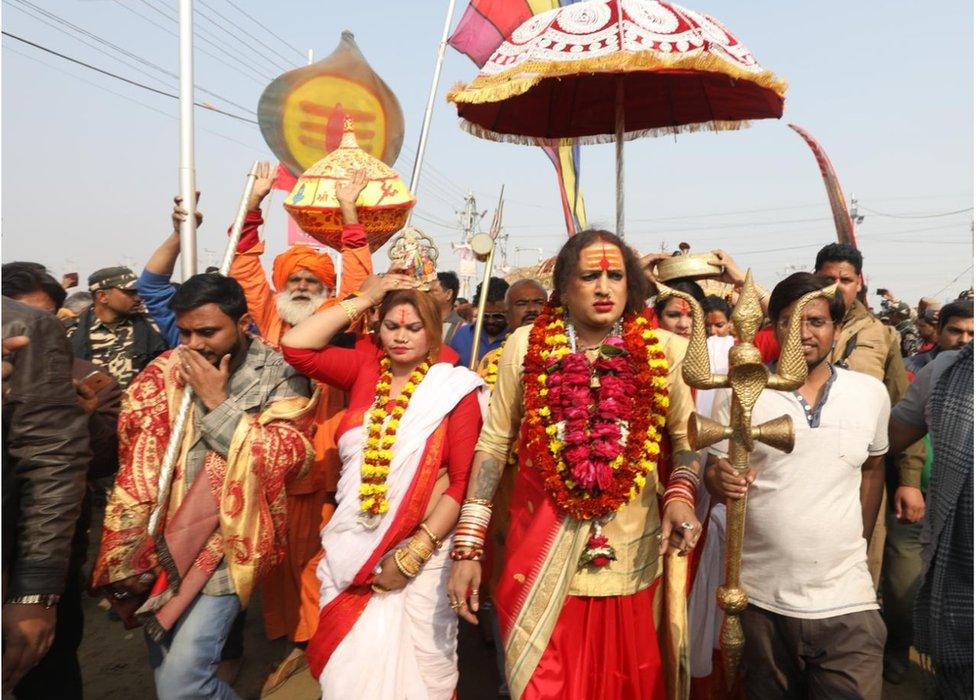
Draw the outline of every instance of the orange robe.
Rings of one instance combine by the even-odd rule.
[[[302,595],[302,571],[320,550],[320,531],[335,510],[334,496],[339,478],[339,463],[335,439],[335,432],[346,405],[346,393],[320,384],[320,397],[315,414],[316,431],[313,440],[316,460],[306,476],[287,483],[287,530],[288,542],[285,559],[270,571],[263,581],[263,606],[266,636],[271,640],[284,636],[295,642],[306,642],[315,631],[319,616],[317,589],[314,596]],[[243,250],[239,248],[229,272],[243,287],[251,314],[263,338],[274,346],[279,346],[282,335],[291,327],[278,314],[274,292],[270,286],[260,258],[266,248],[262,240]],[[361,225],[344,227],[343,240],[362,244],[356,247],[346,246],[342,252],[342,281],[338,294],[324,302],[321,308],[332,306],[355,291],[372,272],[371,254]],[[243,245],[256,238],[256,230],[263,222],[259,212],[249,212],[242,235]]]

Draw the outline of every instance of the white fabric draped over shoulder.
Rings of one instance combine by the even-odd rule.
[[[400,591],[372,595],[362,615],[331,656],[320,677],[324,698],[392,698],[408,700],[451,697],[457,681],[456,646],[456,615],[449,607],[445,589],[450,570],[450,541],[427,562],[421,574]],[[320,582],[320,607],[324,607],[349,586],[386,535],[421,462],[428,440],[440,424],[467,394],[485,386],[482,380],[470,370],[440,362],[432,366],[413,394],[398,427],[387,483],[390,508],[376,528],[368,529],[358,521],[364,434],[362,425],[348,430],[337,441],[342,468],[337,494],[337,510],[322,533],[323,557],[316,571]]]

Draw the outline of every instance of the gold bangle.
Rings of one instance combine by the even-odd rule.
[[[429,537],[433,544],[435,550],[440,550],[443,544],[443,540],[437,537],[425,522],[421,522],[419,525],[419,529],[425,533]]]
[[[467,498],[463,501],[462,505],[469,504],[475,504],[485,506],[492,509],[492,501],[488,499],[472,498]]]
[[[421,563],[425,562],[429,559],[433,552],[431,548],[414,538],[407,543],[407,550],[418,557]]]
[[[338,305],[341,307],[348,317],[350,323],[352,323],[358,315],[359,313],[355,308],[351,301],[343,299],[345,300],[339,300]]]
[[[407,551],[403,549],[396,549],[393,556],[395,564],[402,575],[409,579],[412,579],[416,577],[420,570],[419,564],[415,570],[409,569],[403,559]]]

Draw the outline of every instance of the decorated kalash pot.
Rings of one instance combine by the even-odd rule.
[[[391,261],[391,270],[395,270],[412,278],[418,283],[418,288],[424,291],[429,291],[431,282],[437,279],[436,263],[439,252],[437,247],[431,238],[415,227],[408,227],[393,239],[388,254]]]
[[[404,227],[409,212],[416,202],[415,197],[393,169],[364,151],[357,144],[352,121],[348,116],[344,122],[344,132],[339,146],[304,172],[285,201],[284,207],[303,231],[322,243],[336,250],[341,249],[341,236],[343,225],[340,205],[335,193],[337,185],[349,179],[357,170],[365,170],[368,182],[356,202],[359,223],[364,227],[372,253],[383,246],[392,235]]]

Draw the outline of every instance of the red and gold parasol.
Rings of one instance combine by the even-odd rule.
[[[375,251],[406,224],[407,215],[417,200],[393,169],[359,148],[351,119],[346,118],[343,135],[338,147],[303,173],[284,202],[284,207],[302,230],[324,244],[337,250],[341,249],[341,236],[343,225],[340,206],[335,191],[337,184],[350,178],[355,171],[365,170],[369,181],[357,200],[358,217],[367,234],[371,251]]]
[[[718,20],[671,3],[646,0],[590,0],[535,15],[519,26],[488,60],[474,80],[451,90],[447,99],[456,104],[463,128],[482,138],[526,145],[617,142],[618,208],[618,231],[622,231],[622,141],[640,137],[691,131],[739,129],[751,120],[782,117],[786,84],[760,65],[749,50]]]

